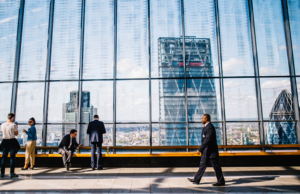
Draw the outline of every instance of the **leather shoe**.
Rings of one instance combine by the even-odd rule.
[[[212,186],[224,186],[225,184],[225,182],[219,182],[212,184]]]
[[[103,167],[98,167],[97,170],[103,170]]]
[[[1,174],[1,178],[4,178],[4,174]]]
[[[187,181],[194,182],[195,182],[194,179],[190,178],[186,178],[189,180]]]
[[[10,175],[10,179],[11,178],[19,177],[17,174],[13,173]]]
[[[198,185],[201,183],[193,182],[193,184]]]
[[[93,172],[95,169],[96,168],[92,168]]]

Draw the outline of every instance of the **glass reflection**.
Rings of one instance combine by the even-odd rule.
[[[0,123],[3,123],[7,121],[7,116],[10,112],[11,101],[12,85],[11,83],[1,83],[0,86],[1,95],[0,96]]]
[[[17,137],[16,138],[18,141],[21,147],[22,146],[26,146],[27,142],[28,135],[22,131],[25,129],[27,132],[30,127],[29,125],[18,125],[18,131],[19,133]],[[35,125],[37,138],[36,143],[37,146],[41,146],[42,144],[42,125]],[[31,117],[28,117],[28,121],[29,119]]]
[[[255,80],[251,78],[247,78],[239,79],[235,78],[237,79],[224,79],[224,94],[225,102],[226,120],[232,121],[247,120],[258,120],[257,109],[256,93],[255,88]]]
[[[25,2],[23,28],[21,50],[20,70],[19,75],[19,80],[41,80],[45,79],[45,75],[47,55],[48,26],[49,18],[49,14],[50,0],[26,0]]]
[[[34,117],[36,121],[36,122],[41,123],[43,119],[43,115],[44,89],[44,83],[19,83],[18,85],[17,102],[16,117],[18,122],[21,123],[27,123],[29,118]]]
[[[152,125],[152,145],[155,146],[183,146],[187,145],[186,138],[186,124],[184,123],[159,123],[161,124],[156,124]]]
[[[104,122],[106,130],[106,134],[103,135],[103,142],[102,146],[112,146],[113,136],[112,137],[113,131],[113,125],[111,124],[105,124]],[[87,132],[88,124],[83,124],[85,125],[81,125],[81,129],[80,142],[83,146],[90,146],[89,135],[85,132]]]
[[[72,125],[68,125],[64,124],[65,125],[47,125],[47,139],[46,146],[55,146],[55,147],[59,145],[62,139],[65,135],[70,134],[70,131],[73,129],[77,130],[77,125],[71,124]],[[77,135],[77,143],[78,141],[78,133]]]
[[[281,0],[264,1],[258,0],[254,0],[253,3],[254,14],[255,24],[255,28],[257,47],[258,53],[259,71],[260,75],[289,75],[285,35],[283,17]]]
[[[80,45],[81,23],[81,0],[56,0],[55,3],[54,13],[53,30],[52,48],[51,71],[51,80],[57,80],[78,79],[79,69]]]
[[[150,0],[150,17],[151,27],[150,31],[151,37],[151,77],[166,77],[163,72],[163,63],[170,67],[165,69],[172,70],[173,74],[168,76],[175,77],[182,77],[184,73],[182,51],[183,51],[182,44],[182,39],[180,38],[182,35],[181,8],[181,4],[180,0],[170,0],[166,1],[154,0]],[[176,54],[176,57],[171,55]]]
[[[137,81],[117,81],[117,92],[116,96],[117,100],[116,107],[116,114],[117,122],[140,122],[149,121],[149,81],[144,80],[141,80]]]
[[[149,140],[149,125],[147,124],[120,124],[116,125],[116,146],[148,146],[150,145]]]
[[[51,82],[50,84],[49,95],[48,116],[48,122],[51,123],[76,123],[77,121],[78,105],[78,82]]]
[[[227,144],[228,145],[260,145],[260,140],[259,127],[258,123],[226,123]]]
[[[148,47],[148,19],[147,15],[148,11],[148,5],[147,0],[118,0],[117,3],[117,68],[117,78],[142,78],[149,77],[149,70]]]
[[[113,78],[114,43],[114,0],[87,0],[85,10],[85,21],[84,44],[84,52],[83,79],[98,79]]]
[[[185,27],[186,45],[186,53],[187,77],[211,77],[219,75],[217,50],[216,35],[215,5],[214,0],[184,0],[184,23]],[[195,37],[189,39],[188,37]]]
[[[20,0],[12,0],[8,1],[0,1],[0,43],[1,41],[0,48],[0,65],[1,69],[0,74],[0,81],[9,81],[13,80],[14,66],[15,62],[16,42],[18,19]]]
[[[265,139],[265,144],[297,144],[297,139],[295,127],[295,122],[291,121],[284,121],[280,122],[268,122],[264,123]]]
[[[201,145],[201,144],[202,136],[201,138],[203,127],[205,126],[201,123],[189,123],[189,145],[193,146],[196,145]],[[211,123],[214,125],[216,133],[216,138],[218,146],[219,145],[223,145],[223,133],[222,124],[220,123]]]
[[[250,32],[249,9],[248,4],[248,0],[218,0],[219,4],[220,31],[221,35],[221,48],[222,56],[223,74],[226,76],[251,76],[254,74],[253,61],[252,49]]]

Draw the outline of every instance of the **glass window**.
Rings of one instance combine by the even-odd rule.
[[[149,125],[147,124],[118,124],[120,125],[116,125],[116,146],[149,146],[150,144],[149,139]]]
[[[56,0],[55,3],[54,13],[53,30],[52,49],[51,72],[51,80],[78,79],[79,71],[80,47],[81,21],[81,0]]]
[[[288,9],[290,26],[292,42],[293,46],[293,52],[296,74],[299,75],[300,73],[300,13],[299,15],[300,9],[300,1],[298,0],[287,0],[288,4]]]
[[[184,123],[159,123],[161,124],[156,124],[152,125],[152,145],[155,146],[186,146],[186,124]]]
[[[147,0],[118,0],[117,5],[117,70],[117,78],[142,78],[149,77],[148,40],[148,5]]]
[[[130,81],[118,81],[117,84],[116,98],[117,102],[116,109],[116,116],[117,122],[149,122],[149,81],[144,80],[134,81],[136,80]]]
[[[99,119],[104,122],[113,122],[113,82],[111,81],[98,81],[94,82],[86,81],[87,82],[83,82],[82,93],[82,98],[81,121],[85,123],[87,123],[93,120],[93,115],[98,114],[100,118]]]
[[[114,47],[114,0],[87,0],[85,10],[85,21],[84,44],[84,54],[83,77],[85,79],[98,79],[113,78]]]
[[[201,136],[202,134],[202,132],[204,125],[201,123],[189,123],[189,145],[193,146],[197,145],[201,145],[202,141],[201,143],[202,138]],[[216,133],[217,144],[219,145],[223,145],[223,133],[222,124],[220,123],[211,123],[214,125]]]
[[[224,79],[224,91],[226,118],[227,121],[234,121],[245,120],[243,121],[252,120],[256,120],[258,119],[257,110],[257,106],[255,84],[255,80],[251,78],[247,78],[239,79],[235,78],[237,79]]]
[[[261,78],[261,93],[262,97],[263,115],[264,120],[294,120],[293,100],[292,97],[291,92],[290,79],[288,78]]]
[[[188,113],[189,121],[201,121],[202,119],[203,114],[210,114],[211,116],[211,120],[213,121],[217,121],[222,120],[221,115],[220,98],[220,94],[219,79],[188,79],[187,82],[188,107]]]
[[[227,121],[226,125],[227,143],[227,145],[260,145],[260,140],[259,127],[258,123],[228,123]]]
[[[8,1],[1,1],[0,4],[0,65],[1,69],[0,74],[0,81],[9,81],[13,80],[14,66],[15,65],[16,39],[17,31],[18,19],[20,0],[10,0]]]
[[[297,139],[295,127],[295,122],[291,121],[287,121],[277,122],[274,121],[270,122],[266,122],[264,123],[265,139],[265,144],[297,144]]]
[[[259,71],[260,75],[289,75],[288,61],[287,56],[286,44],[284,26],[282,7],[281,0],[261,1],[263,0],[254,0],[253,3],[255,26],[256,37],[258,56],[259,67]]]
[[[254,74],[253,61],[252,49],[250,31],[249,11],[248,4],[248,0],[218,0],[219,4],[219,10],[221,42],[222,62],[223,68],[223,72],[224,76],[250,76]]]
[[[0,96],[0,123],[6,122],[7,120],[7,116],[10,112],[11,105],[11,101],[12,85],[11,83],[1,83],[0,86],[1,95]]]
[[[71,124],[64,124],[62,125],[47,125],[47,139],[46,146],[55,146],[55,147],[59,145],[62,139],[65,135],[69,135],[71,130],[73,129],[77,130],[77,125]],[[77,135],[77,143],[78,141],[78,133]]]
[[[18,87],[17,100],[16,116],[19,123],[27,123],[29,118],[34,117],[37,123],[42,123],[43,117],[44,87],[44,83],[38,82],[40,83],[19,83]]]
[[[218,60],[217,50],[216,35],[215,5],[214,0],[184,0],[184,23],[185,27],[186,45],[186,53],[187,77],[211,77],[219,75]]]
[[[51,82],[50,85],[49,95],[48,116],[48,122],[51,123],[77,123],[78,103],[78,82]]]
[[[17,137],[16,138],[18,141],[21,147],[22,146],[26,146],[27,142],[28,135],[22,131],[25,129],[27,132],[30,127],[29,125],[18,125],[18,131],[19,133]],[[37,146],[41,146],[42,144],[42,125],[35,125],[37,138],[36,143]],[[29,121],[29,118],[28,119]]]
[[[112,146],[113,136],[112,137],[113,131],[113,125],[111,124],[107,124],[103,123],[105,124],[106,132],[103,136],[103,142],[102,146]],[[89,135],[87,133],[88,124],[83,124],[82,126],[81,124],[81,129],[80,144],[82,144],[84,146],[90,146]]]
[[[184,77],[183,56],[182,28],[181,11],[181,0],[170,0],[166,1],[156,0],[150,0],[150,20],[151,48],[151,77]]]
[[[21,50],[21,55],[19,75],[19,80],[45,80],[45,75],[47,60],[47,50],[48,30],[49,14],[50,0],[26,0],[25,2],[23,28]]]
[[[159,121],[160,122],[186,122],[185,97],[185,92],[184,79],[164,79],[162,80],[152,80],[152,86],[151,84],[152,90],[151,92],[152,96],[152,121],[155,122]]]

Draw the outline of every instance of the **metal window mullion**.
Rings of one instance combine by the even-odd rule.
[[[113,71],[113,135],[112,133],[113,139],[113,146],[116,146],[116,73],[117,63],[116,65],[117,59],[117,0],[114,0],[114,54]],[[115,150],[114,151],[115,153]]]
[[[290,74],[291,88],[293,101],[294,115],[295,117],[297,142],[300,143],[300,134],[299,115],[299,104],[297,92],[297,86],[295,68],[293,52],[291,34],[290,25],[289,21],[288,8],[287,0],[282,0],[282,4],[283,14],[284,23],[286,42],[287,49],[289,68]]]
[[[253,4],[252,0],[248,0],[249,13],[250,21],[250,28],[252,44],[253,58],[254,65],[255,79],[256,94],[257,102],[257,107],[259,124],[260,142],[261,145],[264,145],[265,143],[264,135],[263,118],[261,90],[260,84],[259,71],[258,55],[257,50],[257,46],[255,28],[254,17]]]
[[[80,46],[80,50],[79,69],[79,73],[78,92],[78,105],[77,122],[77,126],[78,134],[77,139],[80,144],[81,142],[81,138],[82,134],[81,133],[81,124],[80,126],[81,120],[81,115],[82,97],[82,87],[83,69],[83,64],[84,46],[84,39],[85,21],[85,0],[82,0],[81,17],[81,29]]]
[[[150,0],[148,0],[148,33],[148,51],[149,69],[149,145],[152,146],[152,99],[151,82],[151,44],[150,27],[151,23],[150,22]],[[152,153],[152,151],[150,148],[150,153]]]
[[[225,117],[226,119],[225,113],[225,109],[224,92],[223,73],[222,61],[221,42],[220,28],[219,19],[219,15],[218,0],[214,0],[215,2],[215,11],[216,27],[217,45],[218,52],[218,56],[219,74],[220,78],[219,79],[220,90],[221,108],[222,125],[223,133],[223,145],[227,145],[227,139],[226,128],[226,124]],[[224,151],[226,151],[226,148],[224,148]]]
[[[21,52],[22,34],[23,23],[24,13],[25,0],[20,0],[19,9],[19,13],[17,31],[16,43],[15,60],[14,71],[13,78],[12,95],[11,108],[10,112],[15,113],[16,111],[17,97],[18,83],[19,75],[19,71]],[[17,115],[16,116],[17,118]]]
[[[55,0],[51,0],[50,3],[49,17],[48,32],[47,52],[47,60],[45,76],[45,80],[44,97],[43,114],[43,118],[42,137],[42,145],[46,147],[47,133],[48,113],[49,98],[49,94],[50,82],[49,83],[50,77],[50,68],[51,64],[52,46],[53,28],[53,24],[54,10]]]

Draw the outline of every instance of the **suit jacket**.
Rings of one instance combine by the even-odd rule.
[[[218,147],[216,137],[216,133],[215,128],[212,123],[209,123],[202,131],[202,137],[201,135],[202,141],[202,143],[198,150],[202,153],[201,157],[214,158],[215,158],[219,156]]]
[[[103,134],[107,133],[106,132],[106,130],[103,122],[102,121],[94,120],[95,121],[91,121],[88,126],[87,133],[88,134],[90,135],[90,143],[103,143]]]
[[[71,150],[74,151],[79,145],[76,140],[75,138],[75,144],[73,145],[71,141],[71,137],[69,133],[68,135],[65,135],[62,140],[58,147],[58,151],[60,148],[63,149],[65,151]]]

